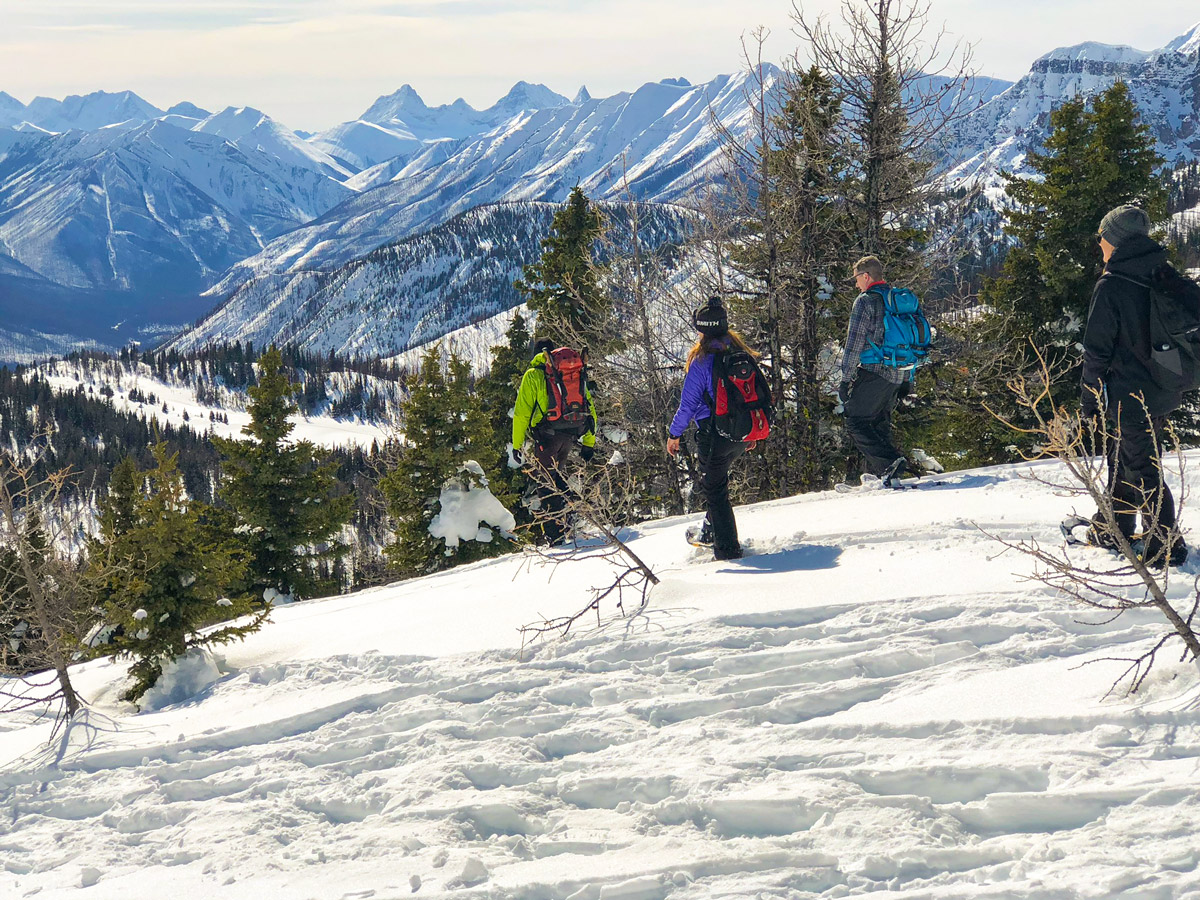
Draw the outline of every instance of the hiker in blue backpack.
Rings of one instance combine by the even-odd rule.
[[[927,352],[931,334],[914,294],[906,289],[894,289],[885,282],[883,264],[874,256],[865,256],[853,266],[853,280],[859,291],[850,318],[838,394],[843,406],[847,430],[864,459],[867,470],[890,486],[904,476],[909,468],[908,460],[893,442],[891,417],[898,402],[909,406],[915,398],[913,382],[916,368]],[[895,316],[895,295],[900,295],[900,317]]]
[[[694,420],[697,424],[697,444],[699,452],[700,486],[706,499],[707,511],[703,526],[693,534],[689,532],[689,542],[699,546],[711,545],[716,560],[736,559],[742,556],[735,517],[728,493],[729,470],[734,462],[755,445],[755,441],[737,440],[719,434],[714,426],[714,363],[716,359],[739,351],[753,358],[757,356],[736,332],[728,328],[727,313],[719,297],[712,297],[693,313],[692,322],[698,333],[697,341],[688,354],[680,404],[670,426],[666,451],[673,457],[680,451],[680,439]]]

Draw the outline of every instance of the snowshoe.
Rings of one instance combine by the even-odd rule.
[[[884,487],[891,488],[898,487],[901,481],[908,473],[907,460],[903,457],[899,457],[889,466],[880,479]]]
[[[1060,529],[1067,544],[1086,545],[1092,543],[1091,536],[1091,519],[1075,515],[1070,515],[1060,523]]]
[[[882,481],[879,477],[869,473],[863,473],[860,477],[860,485],[854,485],[847,483],[839,483],[834,486],[835,491],[842,493],[876,490],[883,487]]]
[[[687,528],[685,535],[687,542],[693,546],[700,547],[711,547],[713,544],[713,537],[710,523],[706,518],[701,525],[694,525]]]
[[[1133,541],[1133,548],[1139,559],[1151,568],[1161,569],[1165,566],[1174,568],[1183,565],[1188,559],[1189,549],[1182,538],[1177,537],[1172,541],[1169,552],[1164,552],[1164,546],[1161,538],[1149,537],[1144,537]]]

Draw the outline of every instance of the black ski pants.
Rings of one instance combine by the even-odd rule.
[[[729,471],[732,465],[746,450],[745,443],[732,441],[718,435],[712,427],[711,419],[703,419],[698,424],[697,444],[701,488],[706,500],[707,518],[712,528],[714,555],[718,559],[740,556],[740,545],[734,513],[729,497]]]
[[[1161,462],[1162,438],[1166,423],[1166,416],[1148,416],[1140,400],[1132,397],[1119,397],[1115,402],[1110,398],[1108,413],[1108,428],[1111,433],[1107,448],[1109,477],[1108,486],[1119,529],[1127,537],[1137,533],[1138,516],[1140,511],[1143,532],[1155,531],[1161,539],[1176,525],[1175,500],[1163,477]]]
[[[893,442],[891,417],[897,404],[902,387],[868,370],[859,367],[851,383],[848,400],[843,404],[847,430],[864,459],[867,471],[878,476],[883,475],[894,462],[903,455]]]
[[[568,455],[578,439],[578,435],[570,432],[543,430],[535,430],[534,435],[534,456],[538,469],[538,492],[545,517],[542,524],[542,530],[545,542],[551,545],[558,543],[565,533],[565,509],[569,487],[563,472]]]

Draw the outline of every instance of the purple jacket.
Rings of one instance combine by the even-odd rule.
[[[685,378],[679,407],[672,421],[669,432],[672,437],[681,437],[693,420],[698,422],[711,416],[710,401],[713,376],[713,355],[703,354],[696,359],[688,370]]]

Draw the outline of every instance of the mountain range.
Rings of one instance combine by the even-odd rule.
[[[560,202],[576,183],[597,200],[685,201],[704,180],[721,149],[715,124],[736,132],[750,123],[745,74],[694,85],[673,77],[605,98],[593,98],[584,87],[570,100],[544,86],[521,82],[489,109],[477,110],[462,101],[430,108],[410,85],[379,99],[355,119],[318,134],[302,136],[251,107],[231,107],[213,114],[185,101],[163,111],[130,92],[36,99],[27,105],[0,92],[0,344],[7,359],[90,341],[102,346],[160,339],[220,306],[205,328],[237,306],[226,302],[244,288],[270,305],[270,288],[300,273],[332,273],[378,248],[437,228],[475,207],[508,202],[540,222],[530,203]],[[941,152],[955,180],[996,185],[1000,168],[1022,171],[1024,156],[1045,138],[1050,110],[1070,96],[1103,90],[1118,77],[1127,81],[1168,162],[1193,160],[1200,156],[1197,86],[1200,81],[1200,25],[1153,53],[1089,43],[1060,49],[1041,57],[1017,84],[983,78],[968,86],[976,110],[953,127]]]

